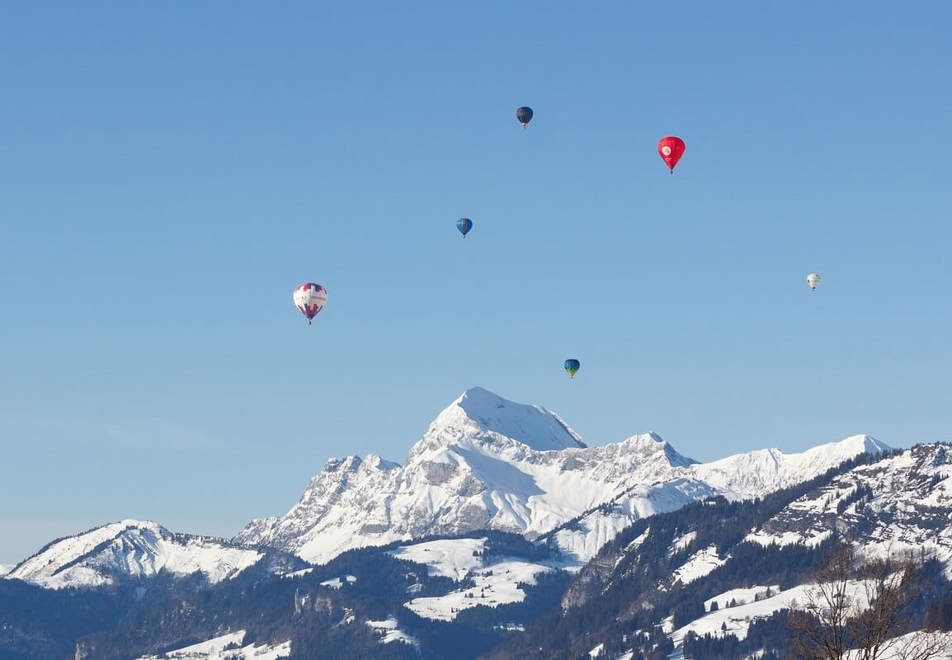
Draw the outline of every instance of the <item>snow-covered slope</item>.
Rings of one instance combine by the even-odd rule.
[[[458,582],[467,580],[466,584],[443,595],[412,598],[403,606],[421,617],[435,620],[452,621],[463,610],[478,606],[494,607],[522,601],[527,596],[520,585],[535,585],[537,575],[553,570],[552,565],[511,557],[485,557],[486,538],[471,539],[465,538],[431,541],[399,547],[390,553],[398,558],[426,565],[429,574],[448,577]]]
[[[271,545],[292,552],[309,561],[325,562],[347,549],[441,534],[455,534],[484,529],[497,529],[536,537],[556,530],[556,540],[569,556],[582,563],[633,520],[658,512],[671,511],[697,499],[720,493],[732,498],[753,497],[816,475],[863,451],[879,451],[883,446],[865,435],[790,456],[773,449],[740,455],[704,465],[682,456],[655,434],[636,435],[618,443],[588,448],[560,417],[540,407],[513,403],[478,387],[468,390],[438,415],[422,438],[411,448],[404,467],[377,457],[334,459],[309,483],[301,500],[284,516],[253,521],[235,539],[242,543]]]
[[[419,642],[412,636],[406,633],[400,629],[398,621],[391,616],[383,620],[367,620],[365,623],[380,636],[379,644],[388,644],[398,642],[409,645],[417,649],[419,648]]]
[[[759,450],[735,455],[709,463],[693,463],[661,483],[640,484],[554,531],[552,535],[556,543],[571,557],[582,563],[591,559],[602,545],[635,520],[652,514],[676,510],[691,501],[714,495],[721,495],[731,500],[751,499],[813,478],[849,459],[864,453],[878,454],[891,448],[868,435],[856,435],[838,442],[821,445],[800,453],[786,454],[776,449]]]
[[[834,544],[817,545],[833,536],[850,540],[858,556],[888,557],[924,552],[944,563],[946,578],[952,575],[952,445],[933,444],[862,456],[776,493],[772,497],[739,503],[718,497],[635,523],[607,545],[577,573],[562,597],[562,608],[573,615],[527,628],[527,646],[539,647],[540,655],[558,655],[568,646],[565,657],[579,657],[601,643],[608,657],[648,653],[656,646],[659,627],[675,642],[677,658],[687,634],[735,637],[721,645],[716,642],[687,645],[696,657],[757,657],[762,649],[775,650],[787,642],[782,617],[748,634],[751,623],[799,603]],[[841,457],[854,449],[881,450],[867,438],[849,438],[840,446],[825,446],[796,457],[777,457],[776,463],[794,470],[821,471],[817,453]],[[919,591],[929,608],[937,608],[948,593],[945,583],[938,579]],[[861,608],[867,601],[865,584],[851,581],[852,603]],[[909,612],[909,625],[921,625],[920,615]],[[749,458],[734,458],[720,463],[745,463]],[[934,579],[931,566],[922,579]]]
[[[390,553],[393,557],[426,565],[430,575],[449,577],[457,581],[462,580],[475,569],[482,566],[482,560],[480,556],[485,550],[487,538],[474,539],[464,538],[462,539],[448,539],[424,542],[400,547]]]
[[[862,552],[871,555],[923,550],[946,563],[948,577],[952,575],[952,446],[933,444],[918,446],[867,465],[862,465],[834,478],[828,485],[804,495],[748,535],[747,540],[762,544],[790,544],[813,545],[830,536],[837,527],[863,539]]]
[[[0,564],[0,577],[1,577],[7,574],[13,567],[11,566]]]
[[[756,601],[752,600],[729,608],[725,607],[705,615],[672,632],[671,638],[677,648],[680,648],[686,634],[692,631],[699,636],[709,634],[715,637],[729,635],[742,639],[746,637],[750,624],[754,620],[768,617],[778,610],[789,608],[798,601],[803,602],[808,594],[810,585],[800,585],[785,591],[777,591],[775,595]]]
[[[785,454],[776,449],[765,449],[732,456],[705,464],[695,465],[692,470],[697,478],[713,487],[730,499],[741,499],[753,497],[764,493],[793,485],[817,476],[826,470],[862,453],[876,454],[891,448],[868,435],[856,435],[835,443],[820,445],[798,454]]]
[[[242,645],[247,631],[242,630],[234,633],[228,633],[212,639],[158,655],[144,656],[138,660],[190,659],[197,660],[276,660],[290,656],[291,652],[291,645],[290,641],[275,645],[265,644],[254,644]]]
[[[257,550],[242,548],[221,540],[172,533],[155,523],[133,520],[125,520],[100,527],[78,535],[54,541],[14,568],[4,579],[18,579],[48,588],[93,587],[110,584],[116,580],[128,577],[140,578],[152,576],[163,570],[180,575],[201,572],[212,583],[231,578],[260,560],[264,554]]]

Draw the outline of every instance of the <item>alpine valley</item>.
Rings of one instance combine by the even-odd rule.
[[[684,456],[654,433],[633,436],[618,443],[589,447],[558,415],[540,407],[511,402],[478,387],[464,393],[438,415],[401,465],[374,456],[331,459],[307,485],[298,503],[283,516],[254,520],[230,540],[172,532],[151,521],[123,520],[52,542],[15,566],[0,568],[0,658],[528,658],[789,658],[788,612],[802,603],[815,571],[846,537],[863,556],[878,557],[914,550],[924,557],[927,581],[910,609],[904,632],[952,629],[952,447],[937,442],[897,451],[864,434],[791,455],[767,448],[702,464]]]

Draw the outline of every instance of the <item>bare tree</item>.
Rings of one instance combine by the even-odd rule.
[[[843,660],[847,651],[848,616],[854,605],[851,601],[850,584],[855,558],[852,545],[844,544],[831,553],[824,564],[815,574],[816,586],[809,591],[803,605],[794,604],[789,619],[789,626],[793,633],[798,656],[806,660]]]
[[[931,660],[944,652],[947,636],[922,632],[907,634],[909,606],[919,590],[924,557],[890,557],[859,562],[852,543],[845,543],[832,552],[814,577],[816,584],[809,589],[804,603],[794,605],[788,618],[798,657],[807,660],[878,660],[888,656],[897,660]]]
[[[945,657],[952,652],[952,645],[948,635],[941,632],[918,631],[905,637],[902,643],[894,649],[892,659],[897,660],[930,660],[941,657]]]
[[[890,560],[877,558],[863,564],[856,569],[861,582],[865,608],[860,608],[849,618],[849,625],[854,643],[858,649],[858,660],[875,660],[894,647],[901,643],[897,636],[903,632],[902,617],[916,590],[916,584],[920,576],[922,566],[911,559]]]

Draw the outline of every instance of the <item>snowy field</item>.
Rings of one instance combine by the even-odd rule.
[[[242,630],[214,638],[203,642],[165,653],[159,656],[144,656],[138,660],[188,659],[197,660],[275,660],[288,657],[291,653],[291,645],[290,641],[274,646],[265,644],[259,645],[251,644],[242,646],[246,632]]]
[[[518,587],[518,583],[535,584],[537,575],[552,570],[551,567],[519,560],[505,560],[475,570],[470,574],[476,586],[450,592],[443,596],[416,598],[403,605],[423,618],[448,621],[454,620],[459,611],[482,605],[491,607],[523,601],[526,594]]]
[[[804,601],[810,587],[806,585],[799,585],[770,598],[712,612],[689,623],[671,633],[671,640],[679,647],[690,630],[702,637],[709,633],[715,636],[733,635],[742,640],[746,637],[751,621],[760,618],[765,618],[782,609],[790,607],[795,600]]]
[[[716,550],[715,546],[712,545],[694,554],[681,566],[672,573],[672,582],[679,582],[686,584],[705,576],[726,562],[726,558],[720,558]]]
[[[481,605],[490,607],[523,601],[526,593],[518,587],[518,583],[535,584],[537,574],[554,570],[552,566],[511,558],[500,558],[489,564],[485,563],[483,555],[487,538],[473,539],[456,539],[433,541],[399,547],[390,553],[395,557],[426,565],[431,576],[445,576],[457,581],[472,579],[474,586],[455,590],[441,596],[414,598],[403,605],[421,617],[435,620],[452,621],[460,611]]]
[[[472,571],[482,565],[482,559],[473,553],[483,553],[487,538],[477,539],[455,539],[432,541],[400,547],[388,553],[396,558],[426,565],[430,576],[445,576],[457,581],[463,579]]]
[[[323,586],[335,589],[340,589],[343,584],[351,584],[357,582],[357,576],[347,575],[341,577],[337,577],[319,583]]]
[[[732,600],[736,602],[737,606],[753,603],[758,594],[764,594],[769,590],[771,596],[779,594],[780,590],[779,584],[770,586],[756,586],[745,588],[738,588],[729,590],[706,600],[704,604],[705,611],[710,611],[711,605],[716,601],[718,605],[718,609],[725,609]]]
[[[797,586],[767,598],[754,602],[754,594],[766,590],[766,587],[757,587],[727,591],[704,602],[706,610],[712,601],[717,600],[721,609],[709,613],[674,631],[669,633],[678,653],[688,632],[692,631],[700,637],[710,634],[715,637],[732,635],[741,640],[745,639],[752,621],[769,617],[777,611],[794,607],[796,603],[803,603],[816,588],[815,584],[806,584]],[[866,606],[865,593],[862,581],[850,581],[847,586],[847,591],[860,607]],[[725,608],[722,602],[726,598],[729,603],[729,593],[733,598],[735,594],[748,594],[751,601],[741,605],[739,597],[737,606]],[[771,593],[778,587],[771,587]],[[676,654],[672,658],[683,657]]]
[[[375,620],[369,620],[365,623],[381,636],[380,643],[385,644],[396,642],[401,642],[419,649],[419,642],[412,636],[399,629],[398,622],[395,618],[389,617],[387,619],[374,621]]]
[[[669,556],[683,550],[695,540],[697,536],[697,531],[691,531],[675,539],[668,551]]]

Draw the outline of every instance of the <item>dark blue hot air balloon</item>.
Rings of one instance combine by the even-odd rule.
[[[533,110],[529,107],[523,106],[516,109],[516,115],[517,119],[525,129],[533,117]]]
[[[457,223],[457,228],[462,234],[464,238],[472,228],[473,222],[468,218],[464,218],[459,219]]]
[[[564,363],[564,367],[565,371],[569,374],[572,379],[574,376],[580,368],[580,361],[577,359],[567,359]]]

